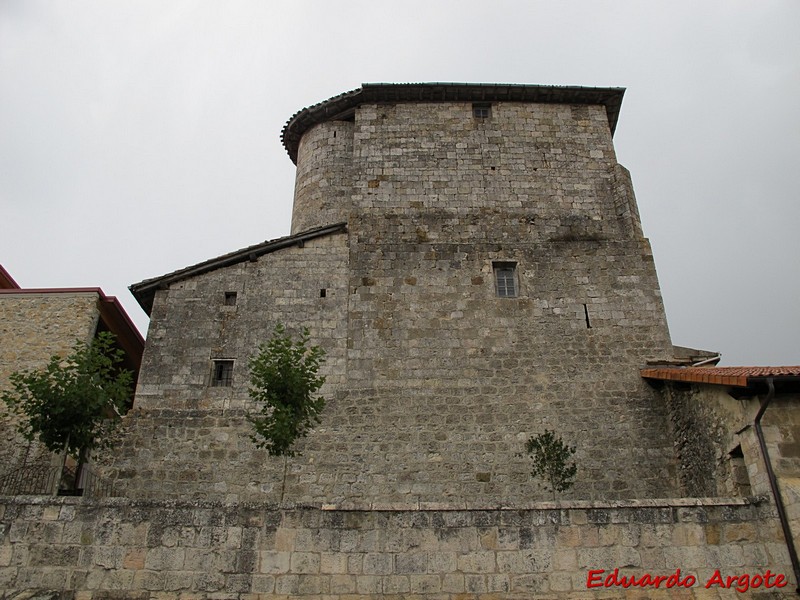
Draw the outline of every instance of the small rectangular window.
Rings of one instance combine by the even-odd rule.
[[[473,117],[477,119],[487,119],[491,117],[491,103],[473,103],[472,107],[473,111]]]
[[[214,387],[228,387],[232,385],[232,381],[234,361],[232,360],[213,360],[212,385]]]
[[[516,275],[516,263],[501,262],[503,263],[493,263],[493,268],[495,277],[496,293],[498,297],[516,297],[518,290]]]
[[[224,299],[224,304],[227,306],[232,306],[236,305],[237,299],[237,292],[225,292]]]

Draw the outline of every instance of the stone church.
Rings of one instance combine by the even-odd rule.
[[[800,531],[800,413],[797,409],[800,367],[718,368],[716,354],[672,346],[650,247],[642,231],[629,173],[616,160],[613,141],[624,89],[494,84],[368,84],[297,112],[284,127],[282,141],[297,169],[291,235],[248,247],[130,286],[151,319],[133,410],[123,418],[123,434],[114,453],[97,457],[95,467],[114,487],[110,498],[5,498],[5,540],[0,549],[0,589],[59,589],[78,598],[460,598],[661,598],[794,597],[798,567],[792,532]],[[248,361],[279,323],[295,334],[305,328],[325,351],[322,422],[297,444],[294,458],[270,457],[251,441]],[[554,497],[533,478],[525,440],[549,429],[577,449],[575,487]]]

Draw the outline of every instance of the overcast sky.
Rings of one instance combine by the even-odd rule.
[[[652,242],[673,343],[722,352],[725,365],[799,365],[800,357],[800,1],[706,1],[408,1],[401,2],[88,0],[0,0],[0,261],[23,287],[99,286],[119,299],[144,334],[148,321],[126,286],[289,232],[295,168],[280,144],[280,130],[296,111],[367,82],[484,82],[627,87],[615,138],[618,160],[631,170],[645,233]]]

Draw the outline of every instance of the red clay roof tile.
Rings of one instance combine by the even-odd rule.
[[[800,366],[764,366],[762,367],[666,367],[641,369],[640,373],[644,378],[699,383],[708,383],[744,387],[748,385],[748,379],[758,379],[770,377],[779,378],[800,378]]]

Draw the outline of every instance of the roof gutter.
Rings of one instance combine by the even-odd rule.
[[[722,354],[718,353],[717,355],[707,359],[691,364],[692,367],[696,367],[701,366],[708,364],[716,364],[722,359]]]
[[[779,488],[761,426],[761,420],[775,394],[774,382],[772,377],[768,377],[767,382],[769,390],[767,395],[762,402],[754,420],[754,425],[761,452],[764,460],[771,490],[773,496],[795,576],[796,588],[796,593],[800,594],[800,565],[791,530]]]

